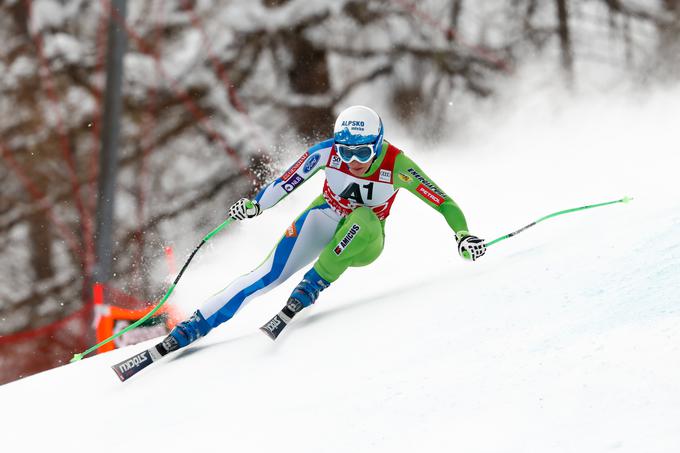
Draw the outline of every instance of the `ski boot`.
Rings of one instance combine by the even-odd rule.
[[[305,275],[302,280],[293,291],[287,302],[285,307],[273,318],[260,329],[274,341],[282,331],[298,312],[314,303],[318,297],[320,292],[329,286],[331,283],[324,279],[312,267]]]
[[[171,352],[184,347],[205,335],[212,329],[198,309],[190,318],[177,324],[162,343],[167,352]]]

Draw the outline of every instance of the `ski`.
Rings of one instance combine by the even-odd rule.
[[[162,342],[127,359],[112,366],[112,368],[122,383],[129,379],[155,362],[159,360],[170,352],[177,350],[179,346],[177,342],[172,336],[168,336]],[[291,298],[279,313],[259,329],[275,341],[281,333],[290,322],[296,314],[304,308],[300,302],[295,299]]]
[[[112,366],[112,368],[120,380],[123,382],[135,375],[170,352],[178,349],[178,345],[176,341],[173,337],[169,336],[160,343],[153,347],[139,353],[119,363]]]
[[[274,341],[275,341],[296,314],[304,308],[300,302],[295,299],[291,298],[283,309],[269,321],[263,325],[260,329],[263,332]]]

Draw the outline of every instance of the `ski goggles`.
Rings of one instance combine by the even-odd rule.
[[[352,160],[356,160],[360,163],[367,163],[376,155],[375,150],[375,144],[371,143],[370,144],[352,145],[345,145],[336,143],[335,148],[339,156],[344,162],[349,164]]]

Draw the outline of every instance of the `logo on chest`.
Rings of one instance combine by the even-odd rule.
[[[329,164],[330,169],[331,168],[340,169],[342,162],[341,158],[337,155],[333,155]]]

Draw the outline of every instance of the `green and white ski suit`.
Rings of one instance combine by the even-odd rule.
[[[444,216],[454,234],[467,232],[466,220],[458,205],[439,188],[414,162],[398,149],[385,141],[381,152],[364,175],[357,177],[351,174],[348,167],[335,152],[333,139],[316,144],[306,152],[280,177],[263,188],[255,198],[262,210],[271,208],[320,170],[324,168],[326,175],[323,192],[292,223],[264,262],[253,271],[237,279],[224,289],[206,301],[199,310],[212,328],[231,318],[247,301],[274,288],[293,274],[315,260],[314,268],[320,276],[330,282],[336,281],[348,267],[366,266],[376,260],[382,251],[384,244],[384,224],[399,189],[406,189]]]

